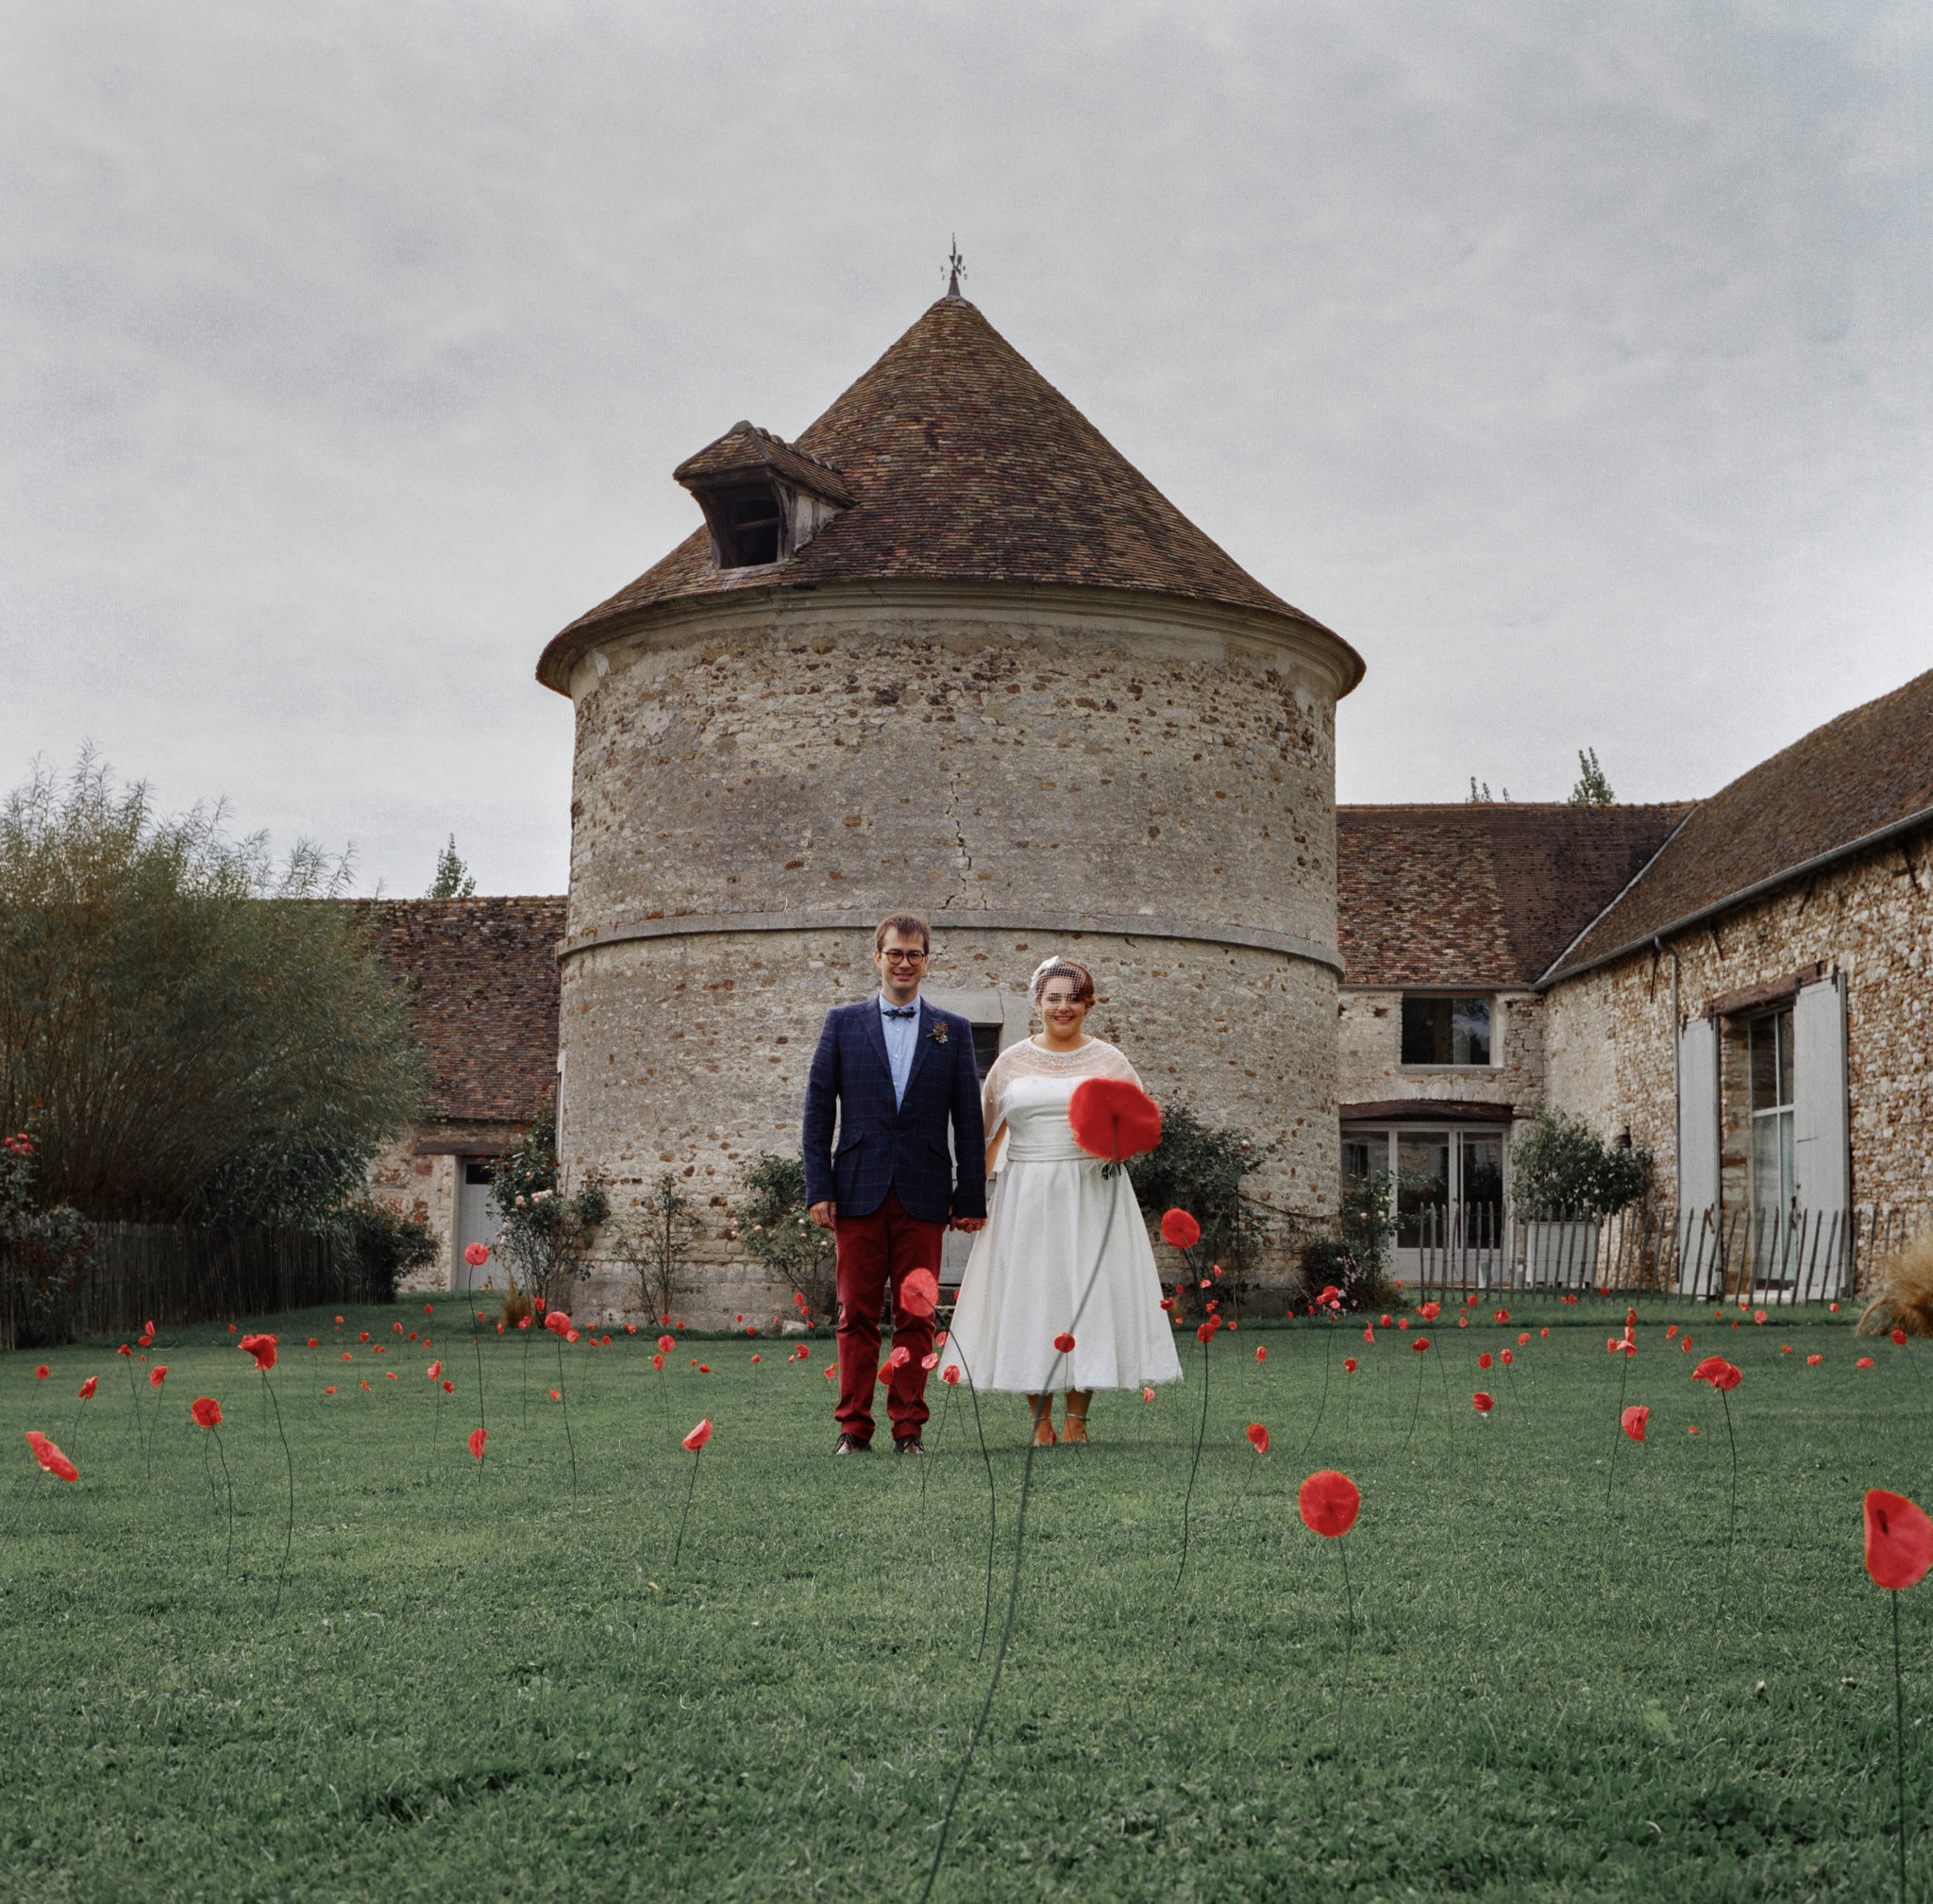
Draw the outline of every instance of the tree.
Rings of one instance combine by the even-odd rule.
[[[1556,1109],[1540,1112],[1511,1148],[1512,1200],[1520,1217],[1536,1221],[1608,1218],[1644,1195],[1652,1174],[1653,1159],[1647,1149],[1625,1142],[1606,1144],[1581,1120]]]
[[[676,1281],[690,1246],[703,1231],[697,1201],[681,1192],[676,1174],[668,1171],[660,1173],[654,1191],[645,1198],[632,1219],[612,1219],[601,1242],[605,1259],[625,1265],[637,1279],[641,1306],[648,1315],[666,1320],[673,1310]]]
[[[476,884],[465,864],[456,851],[453,833],[440,853],[432,884],[424,897],[430,900],[463,900],[474,896]]]
[[[1580,777],[1569,796],[1569,803],[1588,806],[1607,805],[1614,802],[1615,795],[1600,767],[1594,749],[1579,750]]]
[[[602,1181],[593,1172],[574,1193],[564,1194],[558,1188],[555,1109],[547,1101],[538,1107],[522,1146],[496,1165],[493,1177],[492,1198],[501,1221],[496,1252],[523,1298],[541,1298],[548,1306],[557,1305],[572,1280],[587,1276],[593,1240],[611,1212]]]
[[[409,1034],[402,993],[366,945],[345,894],[349,867],[299,840],[282,866],[272,863],[263,835],[231,838],[220,805],[158,817],[143,783],[118,790],[90,752],[63,786],[42,766],[0,805],[0,1129],[34,1128],[41,1195],[96,1220],[256,1223],[321,1228],[361,1186],[378,1144],[416,1118],[427,1088],[424,1068]]]
[[[831,1324],[836,1318],[836,1262],[833,1234],[813,1222],[807,1211],[802,1158],[762,1155],[745,1174],[746,1198],[731,1207],[732,1235],[757,1261],[775,1272],[792,1289],[801,1320],[811,1326]]]
[[[91,1250],[90,1229],[78,1212],[68,1206],[44,1207],[33,1191],[37,1145],[32,1131],[21,1130],[0,1137],[0,1349],[67,1341],[74,1338],[68,1306],[84,1280]]]

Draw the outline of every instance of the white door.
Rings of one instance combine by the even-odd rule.
[[[1722,1288],[1723,1267],[1718,1255],[1721,1153],[1718,1027],[1711,1019],[1701,1017],[1690,1019],[1680,1031],[1677,1054],[1678,1122],[1677,1205],[1680,1292],[1700,1295]]]
[[[1845,982],[1837,972],[1830,979],[1800,988],[1793,1009],[1793,1194],[1802,1223],[1794,1239],[1795,1275],[1804,1296],[1839,1296],[1850,1290],[1851,1241],[1847,1229],[1851,1203]]]
[[[474,1270],[463,1257],[465,1250],[476,1242],[495,1250],[500,1222],[492,1197],[492,1163],[489,1159],[459,1158],[458,1163],[455,1252],[452,1278],[453,1289],[475,1288],[494,1279],[500,1289],[504,1280],[490,1263]]]

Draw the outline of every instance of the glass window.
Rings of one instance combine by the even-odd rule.
[[[1792,1106],[1792,1011],[1790,1007],[1752,1019],[1749,1025],[1752,1198],[1756,1208],[1782,1212],[1790,1206],[1794,1193]]]
[[[1425,1131],[1403,1131],[1397,1136],[1397,1240],[1400,1247],[1412,1248],[1421,1245],[1427,1226],[1431,1243],[1441,1243],[1442,1210],[1450,1195],[1450,1135]]]
[[[1492,1001],[1488,998],[1460,998],[1405,995],[1402,1003],[1402,1064],[1408,1066],[1486,1066],[1490,1065]]]

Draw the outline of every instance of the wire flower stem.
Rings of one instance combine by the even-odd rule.
[[[695,1489],[698,1462],[702,1450],[694,1450],[694,1463],[674,1552],[673,1570],[677,1569],[681,1552],[681,1545]]]
[[[279,1438],[283,1448],[288,1485],[288,1508],[285,1531],[285,1545],[271,1616],[272,1620],[278,1611],[280,1599],[285,1586],[287,1567],[292,1551],[294,1494],[292,1457],[277,1398],[265,1369],[260,1369],[260,1373],[264,1390],[270,1399]]]

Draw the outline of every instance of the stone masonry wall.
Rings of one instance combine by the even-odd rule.
[[[1345,986],[1338,995],[1339,1097],[1343,1103],[1372,1103],[1398,1099],[1440,1100],[1510,1104],[1527,1118],[1541,1105],[1544,1087],[1543,1029],[1544,1003],[1537,994],[1525,990],[1499,991],[1493,996],[1493,1063],[1487,1067],[1404,1066],[1401,1061],[1402,993],[1390,990],[1352,990]]]
[[[1587,1119],[1602,1135],[1613,1136],[1625,1125],[1656,1157],[1659,1190],[1669,1198],[1675,1177],[1671,956],[1677,952],[1682,1009],[1695,1016],[1713,999],[1780,979],[1822,960],[1848,976],[1848,1058],[1854,1202],[1925,1213],[1933,1204],[1933,1006],[1927,1002],[1933,952],[1933,832],[1873,850],[1666,940],[1666,956],[1643,952],[1557,984],[1547,994],[1546,1043],[1548,1100]],[[1742,1121],[1734,1114],[1743,1083],[1734,1038],[1722,1048],[1722,1080],[1727,1102],[1723,1191],[1729,1200],[1745,1193]]]

